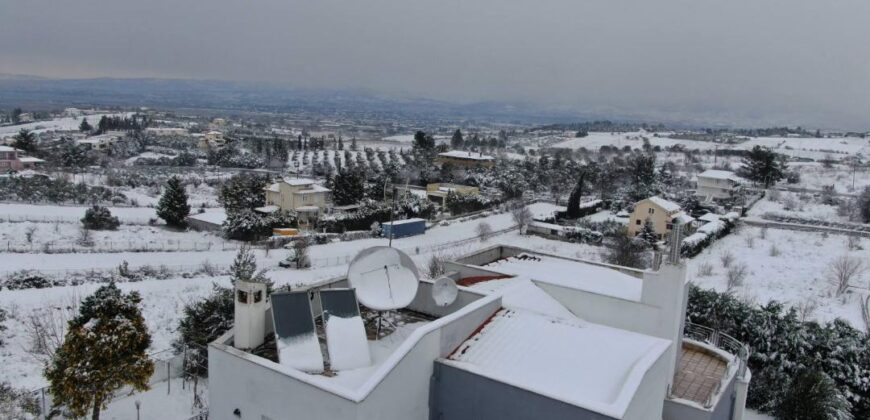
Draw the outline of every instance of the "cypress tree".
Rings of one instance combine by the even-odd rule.
[[[123,294],[113,283],[98,288],[95,293],[84,300],[78,316],[71,320],[64,341],[45,370],[45,375],[50,384],[50,391],[56,405],[65,405],[75,417],[84,417],[90,409],[92,420],[98,420],[101,411],[106,405],[113,392],[125,386],[129,386],[138,391],[146,391],[155,367],[146,352],[151,343],[151,338],[139,309],[141,298],[137,292]]]
[[[188,205],[186,192],[177,177],[173,177],[168,180],[165,189],[157,207],[157,214],[160,218],[164,219],[169,226],[180,227],[186,226],[186,218],[190,212],[190,206]]]

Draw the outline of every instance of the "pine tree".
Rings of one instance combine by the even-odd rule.
[[[30,153],[37,152],[37,145],[36,134],[29,130],[22,128],[13,138],[14,140],[13,147],[24,151]]]
[[[84,132],[90,132],[92,129],[92,127],[87,120],[87,118],[83,118],[79,126],[79,131]]]
[[[92,420],[98,420],[100,414],[113,392],[125,386],[129,386],[138,391],[148,390],[148,382],[155,369],[146,352],[151,343],[151,338],[139,309],[141,298],[137,292],[123,293],[112,283],[101,287],[82,302],[79,315],[70,321],[64,341],[45,370],[45,375],[50,384],[50,391],[56,405],[64,405],[75,417],[84,417],[90,409]]]
[[[344,150],[344,143],[342,137],[339,137],[337,145],[337,150]]]
[[[782,179],[785,175],[787,164],[785,158],[765,147],[756,146],[742,159],[742,166],[740,170],[740,175],[755,182],[762,183],[766,188]]]
[[[355,137],[353,137],[351,141],[350,151],[357,151],[358,147],[357,145],[357,141]]]
[[[817,371],[804,371],[793,380],[780,403],[777,416],[782,419],[795,420],[851,420],[853,417],[850,411],[851,405],[844,395],[839,390],[833,380],[825,374]]]
[[[230,277],[233,284],[238,281],[264,283],[270,283],[269,279],[265,275],[265,270],[257,271],[257,266],[255,257],[249,246],[242,244],[230,268]]]
[[[187,201],[187,195],[184,188],[177,177],[174,176],[168,180],[162,196],[158,203],[156,210],[158,216],[166,221],[167,225],[175,227],[182,227],[186,226],[186,218],[190,212],[190,207]]]
[[[580,201],[582,197],[583,189],[586,182],[594,182],[598,172],[596,167],[591,164],[579,168],[578,179],[574,189],[573,189],[569,198],[567,209],[567,214],[568,218],[573,219],[579,218],[581,214]]]
[[[650,247],[654,247],[659,240],[658,236],[655,231],[654,225],[651,218],[647,217],[638,235],[638,237]]]
[[[451,147],[456,150],[462,149],[464,145],[464,142],[462,134],[460,130],[461,129],[456,129],[451,139]]]

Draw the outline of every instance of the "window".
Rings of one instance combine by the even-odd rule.
[[[636,225],[641,225],[642,223],[641,219],[637,219],[636,221]]]
[[[669,223],[666,225],[666,229],[668,230],[672,230],[673,228],[673,224]]]
[[[649,214],[654,214],[654,210],[653,208],[649,208],[648,211]]]
[[[240,290],[239,290],[237,294],[237,298],[239,302],[243,303],[247,303],[248,299],[248,294],[246,291]]]
[[[259,303],[262,299],[262,291],[256,291],[254,294],[254,303]]]

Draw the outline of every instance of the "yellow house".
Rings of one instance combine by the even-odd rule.
[[[658,196],[654,196],[640,201],[635,204],[634,210],[630,216],[628,227],[628,233],[629,237],[636,237],[641,231],[648,217],[651,221],[655,232],[661,240],[665,240],[672,229],[674,222],[685,225],[692,222],[694,219],[683,211],[678,204]]]
[[[443,206],[446,205],[446,198],[449,192],[462,195],[477,195],[480,191],[478,187],[468,186],[449,183],[433,183],[427,185],[426,190],[427,198],[431,201],[438,203]]]
[[[310,221],[315,219],[321,214],[325,213],[329,203],[330,190],[320,185],[316,184],[314,180],[297,178],[285,178],[280,181],[267,186],[265,190],[265,196],[266,206],[256,210],[266,213],[282,210],[296,213],[298,218],[303,221]]]

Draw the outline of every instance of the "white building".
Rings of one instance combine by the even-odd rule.
[[[750,376],[745,364],[745,347],[731,338],[700,326],[684,324],[687,293],[685,266],[674,257],[655,271],[644,271],[532,252],[509,246],[492,246],[444,264],[449,277],[455,280],[459,289],[456,300],[443,308],[433,302],[433,282],[422,280],[412,304],[389,315],[396,325],[381,340],[369,340],[370,363],[354,369],[316,369],[310,373],[235,346],[236,335],[244,335],[246,343],[261,333],[268,339],[255,353],[274,354],[272,308],[260,309],[253,315],[265,318],[261,331],[230,331],[209,345],[209,417],[216,419],[375,419],[416,420],[435,419],[522,419],[537,418],[679,420],[742,419]],[[308,298],[315,318],[321,313],[320,293],[324,290],[349,287],[345,277],[310,286]],[[317,328],[320,343],[308,349],[327,348],[322,326]],[[257,325],[247,313],[235,328]],[[362,308],[364,318],[376,312]]]
[[[741,186],[741,179],[733,172],[722,170],[707,170],[697,175],[697,186],[696,195],[700,197],[704,201],[711,201],[714,199],[726,199],[732,197],[733,193]]]

